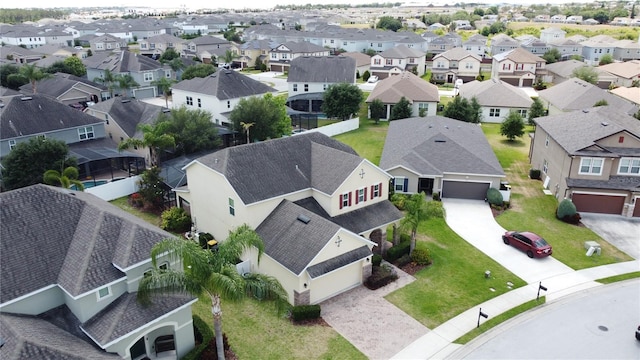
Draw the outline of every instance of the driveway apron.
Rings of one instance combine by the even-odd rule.
[[[472,245],[490,257],[510,271],[528,283],[532,283],[556,276],[573,272],[571,268],[550,256],[538,259],[531,259],[523,252],[504,244],[501,237],[505,231],[495,220],[488,204],[483,201],[446,198],[442,200],[446,213],[446,222],[452,230]],[[508,229],[513,230],[525,231],[528,229]]]
[[[587,213],[581,213],[582,218],[581,222],[608,242],[622,251],[636,259],[640,259],[640,218],[629,218],[618,215]]]
[[[429,329],[386,300],[384,296],[414,281],[414,277],[396,268],[399,279],[385,287],[372,291],[362,285],[321,303],[322,318],[347,340],[370,359],[389,359],[398,351],[427,333]]]

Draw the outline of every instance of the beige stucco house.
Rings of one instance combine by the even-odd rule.
[[[531,87],[538,78],[546,75],[545,65],[546,61],[540,57],[533,54],[523,48],[517,48],[493,56],[492,69],[491,78],[504,81],[515,86],[524,87]]]
[[[410,102],[412,110],[412,116],[430,116],[435,115],[437,111],[437,106],[439,102],[439,94],[437,86],[433,85],[410,72],[406,71],[400,74],[381,80],[367,98],[365,102],[369,105],[375,100],[380,100],[383,104],[385,108],[385,116],[381,119],[391,119],[392,107],[396,104],[404,97]]]
[[[399,221],[403,215],[388,201],[390,175],[367,160],[360,157],[349,147],[316,131],[273,140],[227,148],[195,160],[185,167],[188,180],[188,187],[177,190],[179,205],[189,208],[199,231],[209,232],[217,239],[226,239],[229,231],[243,224],[254,227],[265,243],[265,253],[258,264],[255,252],[246,253],[242,260],[248,261],[247,271],[263,273],[276,277],[284,287],[292,304],[314,304],[361,284],[370,275],[372,248],[389,225]]]

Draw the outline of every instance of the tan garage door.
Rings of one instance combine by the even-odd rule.
[[[484,200],[486,197],[487,191],[490,185],[489,183],[462,182],[458,181],[443,181],[442,197],[451,198],[458,198],[469,199]]]
[[[533,85],[533,79],[523,79],[522,86],[525,87],[532,87]]]
[[[622,209],[623,211],[625,196],[593,195],[595,194],[583,194],[573,193],[572,200],[579,212],[607,213],[608,214],[622,214]]]
[[[311,304],[315,304],[357,286],[361,284],[362,274],[362,265],[360,260],[329,273],[315,279],[311,281],[311,287],[310,300]]]
[[[638,198],[636,198],[635,207],[632,216],[635,217],[640,217],[640,199]]]

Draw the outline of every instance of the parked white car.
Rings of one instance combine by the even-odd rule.
[[[367,81],[369,83],[374,83],[378,81],[379,80],[378,76],[374,75],[372,75],[372,77],[371,75]]]

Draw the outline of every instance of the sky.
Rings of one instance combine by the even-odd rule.
[[[271,8],[278,4],[280,5],[293,4],[305,4],[309,3],[318,4],[336,4],[340,3],[351,4],[360,4],[378,2],[394,2],[394,0],[279,0],[239,0],[226,2],[213,0],[132,0],[128,1],[118,0],[111,0],[108,6],[138,7],[177,8],[183,4],[189,9],[212,8],[218,8],[222,7],[232,9],[252,8],[261,9],[266,9]],[[11,8],[43,8],[66,7],[81,7],[89,5],[86,0],[29,0],[24,2],[16,1],[12,2],[4,1],[0,7]],[[408,0],[403,2],[414,2],[427,4],[431,2],[435,5],[441,5],[446,3],[465,2],[464,0],[435,0],[431,1],[427,0]],[[489,4],[505,3],[516,4],[527,4],[536,3],[536,0],[514,0],[510,1],[498,0],[484,0]],[[586,2],[590,0],[547,0],[542,3],[558,4],[560,3],[579,2]],[[479,2],[479,0],[470,0],[469,2]]]

